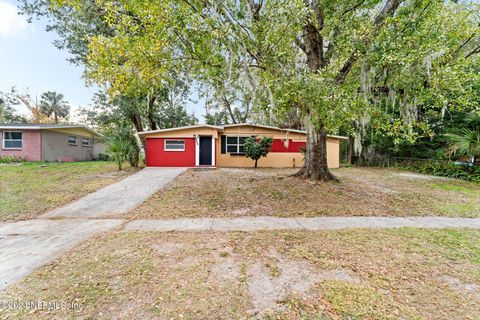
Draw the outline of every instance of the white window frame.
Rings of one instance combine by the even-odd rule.
[[[23,148],[23,131],[13,130],[7,130],[2,132],[2,148],[6,150],[22,150]],[[22,137],[21,139],[6,139],[4,134],[8,132],[17,133],[21,133]],[[4,142],[8,140],[9,141],[21,141],[21,147],[6,147]]]
[[[244,144],[240,144],[239,142],[239,138],[245,138],[253,137],[250,135],[226,135],[225,142],[225,150],[226,154],[245,154],[245,150],[244,152],[239,152],[240,146],[244,146]],[[237,147],[237,151],[235,152],[229,152],[228,150],[228,146],[234,146],[236,145]],[[232,138],[237,138],[237,142],[234,144],[228,143],[228,139],[229,137]]]
[[[90,147],[90,139],[86,138],[82,138],[82,147]],[[85,143],[86,141],[86,145]]]
[[[68,145],[73,146],[77,146],[78,144],[78,140],[77,136],[69,135],[67,141],[68,141]],[[74,138],[75,139],[75,143],[71,143],[70,140],[70,138]]]
[[[181,152],[185,151],[185,140],[183,139],[165,139],[164,142],[164,151],[169,152]],[[181,149],[167,149],[167,141],[182,141],[183,148]]]

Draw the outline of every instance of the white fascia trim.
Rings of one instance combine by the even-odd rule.
[[[195,138],[195,166],[199,166],[199,160],[200,144],[200,137],[197,135]]]
[[[211,165],[213,166],[217,165],[215,163],[215,153],[216,155],[215,149],[216,145],[215,143],[215,139],[212,135],[212,149],[211,147],[212,151],[212,156]]]

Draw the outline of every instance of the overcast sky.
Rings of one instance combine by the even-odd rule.
[[[20,91],[28,90],[33,97],[40,96],[43,91],[56,91],[62,93],[72,106],[72,112],[80,106],[87,107],[90,103],[91,98],[96,89],[86,87],[82,75],[82,67],[74,66],[67,61],[68,53],[55,48],[52,43],[58,36],[54,33],[45,31],[45,21],[34,21],[28,24],[24,16],[18,15],[17,0],[0,0],[0,91],[8,91],[13,85]],[[203,106],[191,104],[188,107],[189,111],[194,112],[197,118],[203,119]],[[21,113],[27,112],[22,107]]]

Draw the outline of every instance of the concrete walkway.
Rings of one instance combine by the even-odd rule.
[[[0,290],[15,282],[27,275],[40,266],[51,261],[65,251],[70,249],[82,241],[90,237],[107,231],[119,226],[123,220],[85,220],[81,219],[69,220],[50,220],[34,219],[31,220],[0,224]]]
[[[436,217],[328,217],[306,218],[250,217],[244,217],[240,218],[207,218],[185,219],[163,220],[137,220],[127,223],[123,230],[128,231],[156,231],[160,232],[177,231],[203,231],[207,230],[218,231],[247,231],[270,230],[294,230],[298,229],[311,230],[335,230],[353,228],[399,228],[403,227],[424,228],[469,228],[480,229],[480,218],[458,218]]]
[[[116,217],[124,215],[139,205],[152,195],[163,187],[177,176],[185,171],[187,168],[156,168],[148,167],[130,176],[119,182],[112,184],[86,196],[65,206],[48,212],[39,218],[65,217],[70,218],[107,218]]]

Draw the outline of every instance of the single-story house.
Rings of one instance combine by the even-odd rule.
[[[101,142],[102,138],[100,134],[85,126],[81,125],[77,125],[31,124],[0,124],[0,134],[2,141],[0,152],[0,157],[5,156],[12,156],[30,161],[83,161],[95,159],[99,153],[104,152],[105,147]]]
[[[253,136],[259,138],[266,136],[273,138],[273,144],[267,156],[260,159],[258,163],[259,167],[302,167],[304,156],[302,150],[306,144],[306,132],[301,130],[285,129],[269,126],[249,124],[233,124],[224,126],[204,125],[197,125],[141,132],[138,135],[145,140],[146,150],[146,165],[162,167],[199,167],[203,166],[220,167],[250,167],[254,166],[254,161],[245,156],[244,144],[245,138]],[[345,137],[329,135],[327,143],[327,150],[328,164],[330,168],[339,167],[339,144]]]

